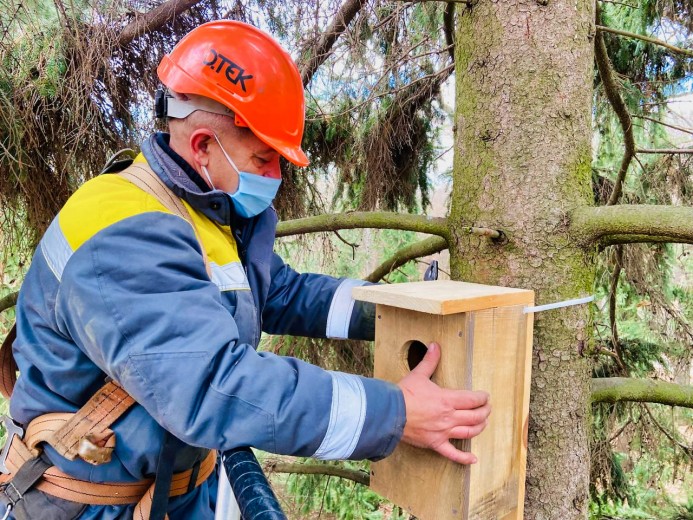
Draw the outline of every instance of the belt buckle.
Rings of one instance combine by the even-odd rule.
[[[4,415],[0,418],[0,422],[4,425],[6,432],[6,442],[0,454],[0,473],[7,474],[11,473],[6,464],[7,457],[12,443],[15,437],[17,436],[21,439],[23,438],[24,432],[23,428],[14,422],[14,421],[9,415]]]

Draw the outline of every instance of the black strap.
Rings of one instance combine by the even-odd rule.
[[[198,477],[201,464],[201,459],[194,463],[191,469],[191,474],[188,486],[186,493],[190,493],[195,489]]]
[[[20,467],[12,479],[5,487],[2,491],[6,496],[13,508],[24,496],[53,464],[43,455],[30,459]]]
[[[167,430],[164,438],[158,460],[156,477],[152,502],[150,520],[164,520],[167,510],[169,499],[169,493],[171,485],[175,462],[177,453],[186,445]]]

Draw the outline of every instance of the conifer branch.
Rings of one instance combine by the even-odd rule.
[[[569,215],[569,229],[574,238],[585,247],[596,244],[600,246],[605,246],[624,243],[693,243],[693,208],[661,205],[619,205],[615,206],[589,207],[576,208]]]
[[[420,215],[402,214],[390,212],[349,212],[338,214],[328,214],[280,222],[277,227],[276,237],[279,237],[317,232],[333,231],[343,229],[373,228],[378,229],[395,229],[419,232],[431,234],[446,238],[449,233],[447,226],[447,219],[428,217]]]
[[[383,262],[370,274],[363,279],[370,282],[378,282],[390,273],[401,266],[412,260],[439,252],[448,247],[448,241],[439,236],[433,236],[421,241],[401,249],[392,256]]]
[[[593,378],[591,385],[591,403],[603,402],[612,403],[624,401],[657,403],[666,405],[693,408],[693,386],[677,384],[647,379],[614,377],[616,378]]]
[[[133,21],[124,27],[118,38],[117,45],[122,47],[128,44],[136,38],[142,35],[156,30],[175,19],[175,18],[200,2],[200,0],[169,0],[145,13],[137,13]]]
[[[643,404],[644,409],[645,409],[650,420],[665,436],[671,443],[678,447],[689,457],[693,458],[693,447],[685,445],[675,438],[675,434],[669,431],[663,426],[658,422],[647,405]]]
[[[637,149],[636,152],[642,154],[693,154],[693,148],[684,148],[682,149],[672,148],[670,149]]]
[[[647,120],[661,125],[670,128],[689,134],[693,134],[693,128],[682,127],[665,122],[655,118],[643,115],[638,115],[634,114],[630,117],[637,118]],[[639,151],[642,153],[648,153],[641,149],[635,151]]]
[[[617,290],[623,263],[623,245],[616,245],[614,253],[614,269],[610,286],[609,295],[609,314],[612,336],[611,340],[614,351],[614,358],[623,374],[627,375],[628,371],[623,360],[622,352],[620,346],[616,316],[617,296]]]
[[[264,463],[264,470],[269,473],[311,474],[333,476],[353,481],[364,486],[369,486],[370,482],[370,475],[364,471],[352,469],[340,466],[322,464],[300,463],[287,463],[271,460]]]
[[[329,27],[322,33],[316,46],[309,50],[310,56],[305,64],[300,67],[303,86],[306,87],[310,82],[317,69],[327,60],[336,41],[364,5],[366,0],[346,0],[342,5],[334,17]]]
[[[0,298],[0,312],[4,311],[15,306],[17,301],[18,295],[18,291],[17,291]]]
[[[675,46],[661,40],[651,37],[646,36],[601,25],[596,25],[597,32],[607,32],[643,41],[666,48],[676,53],[688,56],[693,57],[693,50],[686,49]]]
[[[444,30],[446,43],[452,62],[455,62],[454,48],[455,14],[455,2],[448,1],[445,6],[443,19],[444,23]]]

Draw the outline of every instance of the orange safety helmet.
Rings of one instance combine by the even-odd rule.
[[[236,115],[236,125],[249,127],[260,140],[274,149],[291,162],[299,166],[307,166],[310,162],[301,148],[305,114],[304,92],[301,78],[297,67],[289,55],[271,36],[251,25],[231,20],[218,20],[201,25],[183,37],[168,55],[164,56],[156,71],[163,84],[177,93],[199,95],[212,99],[231,109]]]

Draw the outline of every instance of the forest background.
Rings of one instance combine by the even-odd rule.
[[[156,127],[151,114],[157,61],[190,28],[217,17],[253,22],[279,38],[299,64],[307,95],[307,122],[304,145],[313,163],[301,172],[283,163],[284,182],[275,205],[282,219],[278,249],[296,268],[393,283],[418,279],[430,258],[442,259],[442,277],[536,289],[539,303],[594,294],[595,304],[539,317],[535,330],[526,517],[539,519],[602,518],[693,519],[693,362],[693,228],[690,124],[670,115],[691,90],[691,5],[679,0],[603,0],[597,3],[544,0],[496,2],[486,1],[321,0],[299,1],[24,1],[0,0],[0,226],[3,250],[0,276],[0,333],[12,322],[16,295],[38,239],[75,187],[98,173],[108,156],[125,147],[133,148]],[[349,518],[407,517],[365,488],[367,464],[265,459],[292,515]],[[266,337],[262,348],[303,358],[329,368],[368,374],[372,372],[372,344]],[[429,219],[434,183],[444,182],[448,196],[441,213]],[[453,155],[452,166],[437,180],[437,163]],[[440,139],[447,126],[453,134],[450,144]]]

